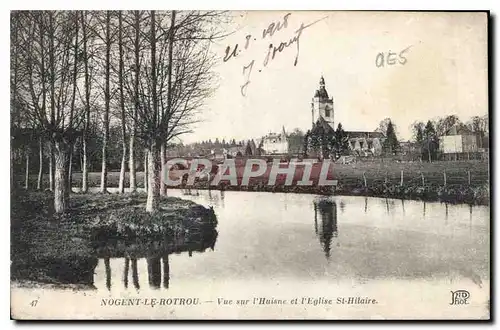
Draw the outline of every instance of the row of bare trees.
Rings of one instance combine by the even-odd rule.
[[[125,189],[125,175],[128,169],[131,192],[137,190],[136,169],[136,150],[139,143],[145,148],[148,196],[146,210],[152,213],[157,207],[159,195],[166,193],[159,176],[164,162],[167,143],[182,134],[189,132],[199,110],[214,88],[214,75],[212,69],[216,57],[210,50],[210,42],[224,36],[220,26],[225,14],[220,12],[166,11],[15,11],[11,13],[11,133],[12,139],[11,160],[36,141],[40,157],[37,189],[43,189],[42,178],[44,171],[44,148],[48,148],[49,189],[53,191],[55,211],[59,213],[66,211],[71,186],[73,149],[78,141],[82,151],[82,192],[89,190],[89,138],[91,127],[97,126],[102,138],[102,157],[100,191],[105,194],[108,184],[108,157],[110,125],[120,125],[122,153],[119,190],[122,194]],[[11,185],[16,185],[11,172]],[[25,161],[29,164],[29,152]]]

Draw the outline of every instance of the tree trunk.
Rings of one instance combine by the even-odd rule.
[[[72,172],[73,154],[73,146],[70,146],[69,150],[68,161],[67,180],[66,179],[67,184],[67,188],[66,192],[69,198],[69,194],[72,190]]]
[[[122,154],[121,167],[119,179],[119,193],[124,193],[125,191],[124,181],[125,181],[126,160],[126,152],[127,150],[125,141],[124,140],[122,147]]]
[[[132,123],[130,135],[129,156],[129,174],[130,186],[131,192],[135,192],[137,187],[136,186],[136,177],[135,154],[135,139],[136,129],[137,113],[139,106],[139,91],[140,57],[140,12],[135,10],[134,15],[135,34],[134,47],[135,68],[134,91],[134,100],[135,105],[133,110],[132,119]]]
[[[129,184],[130,190],[131,192],[135,192],[137,188],[136,180],[135,149],[135,135],[133,131],[135,130],[135,127],[132,127],[132,131],[130,133],[129,155]],[[135,124],[132,125],[135,126]]]
[[[82,192],[85,193],[88,191],[88,161],[87,156],[88,152],[87,147],[87,138],[85,133],[83,140],[83,156],[82,175]]]
[[[27,149],[25,155],[26,162],[25,163],[25,183],[24,187],[27,191],[29,187],[29,166],[30,156],[29,149]]]
[[[159,178],[160,182],[159,181],[160,187],[160,196],[165,196],[166,194],[166,185],[163,180],[163,179],[165,176],[166,167],[165,162],[165,152],[166,152],[164,143],[162,143],[161,146],[160,155],[161,173],[161,177]]]
[[[55,57],[55,39],[54,30],[54,12],[48,12],[49,16],[49,72],[50,94],[50,121],[51,127],[55,127],[56,123],[55,115],[56,107],[55,82],[56,78]],[[50,190],[53,191],[55,190],[55,164],[54,153],[55,145],[51,138],[50,146],[49,161],[49,176]]]
[[[107,165],[106,167],[107,160],[106,162],[107,156],[107,143],[106,132],[103,141],[102,154],[101,175],[101,179],[100,192],[102,193],[106,193],[107,191]]]
[[[90,123],[90,104],[91,82],[90,78],[88,62],[87,45],[87,38],[86,11],[81,11],[82,27],[83,44],[84,64],[84,70],[85,78],[84,76],[85,96],[85,119],[82,144],[83,152],[82,177],[82,192],[86,193],[88,190],[88,144],[88,134]]]
[[[126,119],[125,114],[125,106],[123,84],[123,75],[124,69],[123,52],[122,19],[122,13],[120,10],[118,15],[119,25],[118,29],[119,37],[119,91],[120,97],[121,119],[122,147],[122,157],[120,174],[119,183],[119,192],[124,194],[124,188],[126,160],[127,147],[126,138],[126,127],[125,123]]]
[[[172,10],[171,22],[169,30],[168,51],[167,86],[167,108],[168,113],[172,113],[172,77],[173,55],[174,29],[176,12]],[[159,178],[160,190],[160,195],[162,196],[166,195],[166,185],[163,181],[166,172],[165,159],[166,157],[165,142],[162,141],[161,147],[161,151],[160,155],[161,157],[160,161],[161,167],[161,178]]]
[[[111,43],[110,26],[110,22],[111,12],[107,10],[106,15],[106,44],[105,77],[105,89],[104,93],[105,103],[105,108],[103,121],[104,131],[102,154],[101,188],[100,189],[101,193],[105,193],[107,188],[107,147],[109,136],[109,122],[110,100],[110,59]]]
[[[54,198],[54,208],[56,213],[62,213],[66,211],[68,199],[67,186],[67,177],[66,168],[69,151],[67,147],[63,141],[59,141],[55,143],[55,175]]]
[[[148,191],[146,207],[146,211],[150,213],[155,211],[158,209],[159,189],[159,177],[158,154],[158,149],[154,141],[149,148],[147,153],[148,159]]]
[[[11,144],[10,153],[10,182],[11,192],[17,185],[14,179],[14,168],[15,164],[13,163],[15,162],[14,151],[12,146]]]
[[[54,162],[54,143],[52,142],[50,142],[49,147],[49,187],[50,191],[54,191],[54,187],[55,183],[54,184],[55,179]]]
[[[69,125],[67,129],[72,133],[73,125],[73,120],[75,109],[78,72],[78,57],[79,51],[78,47],[79,43],[78,41],[79,31],[79,16],[78,11],[74,13],[75,36],[73,62],[73,76],[72,80],[73,86],[71,104],[69,120]],[[73,159],[74,141],[74,137],[72,136],[70,141],[68,162],[67,179],[67,188],[66,193],[69,198],[69,194],[72,190],[72,165]]]
[[[39,139],[39,168],[37,184],[37,190],[41,190],[42,189],[43,171],[43,139],[41,136]]]
[[[147,149],[144,149],[144,159],[143,163],[144,179],[144,188],[147,193],[148,191],[148,182],[149,178],[148,161],[148,153]]]

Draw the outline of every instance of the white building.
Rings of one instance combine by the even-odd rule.
[[[478,150],[477,139],[476,135],[464,126],[455,125],[446,132],[446,135],[439,137],[439,142],[440,150],[445,154],[453,154],[464,153],[477,152]]]
[[[288,141],[284,127],[283,128],[281,133],[270,133],[262,138],[262,148],[266,154],[284,154],[288,153],[289,147]]]

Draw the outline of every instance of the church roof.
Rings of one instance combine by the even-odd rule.
[[[359,131],[346,131],[346,132],[350,139],[351,138],[383,138],[384,136],[383,134],[379,132]]]
[[[315,92],[314,97],[324,98],[328,99],[329,97],[328,93],[325,88],[326,87],[322,86]]]
[[[322,116],[320,116],[316,123],[313,125],[312,132],[322,129],[324,132],[334,132],[334,130],[325,120]]]
[[[326,90],[325,85],[325,81],[323,77],[321,75],[320,82],[319,86],[320,85],[319,89],[316,90],[314,96],[315,98],[318,97],[321,99],[328,99],[329,97],[328,93]]]
[[[345,131],[346,135],[350,138],[364,138],[368,139],[373,138],[384,138],[383,134],[379,132],[359,131]],[[316,132],[320,130],[324,132],[335,132],[335,129],[330,126],[328,122],[327,123],[323,117],[319,117],[317,121],[313,126],[311,132]]]

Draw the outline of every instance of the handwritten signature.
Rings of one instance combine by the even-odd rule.
[[[300,27],[294,31],[294,35],[286,41],[283,41],[278,44],[269,43],[262,65],[265,67],[276,58],[277,54],[281,53],[295,44],[296,46],[296,52],[293,66],[297,66],[300,53],[300,39],[306,29],[326,18],[324,17],[308,24],[301,23]],[[265,30],[263,29],[261,40],[271,37],[279,31],[287,29],[289,25],[289,19],[292,14],[287,12],[280,21],[270,23]],[[239,44],[235,44],[234,47],[227,46],[225,50],[225,55],[222,60],[226,62],[240,55],[241,53],[249,48],[252,42],[257,40],[257,38],[252,38],[252,35],[248,34],[245,38],[243,49],[239,49]],[[248,87],[251,82],[250,78],[254,68],[255,63],[255,59],[253,59],[243,66],[242,74],[244,78],[244,82],[240,87],[241,96],[246,96]]]

